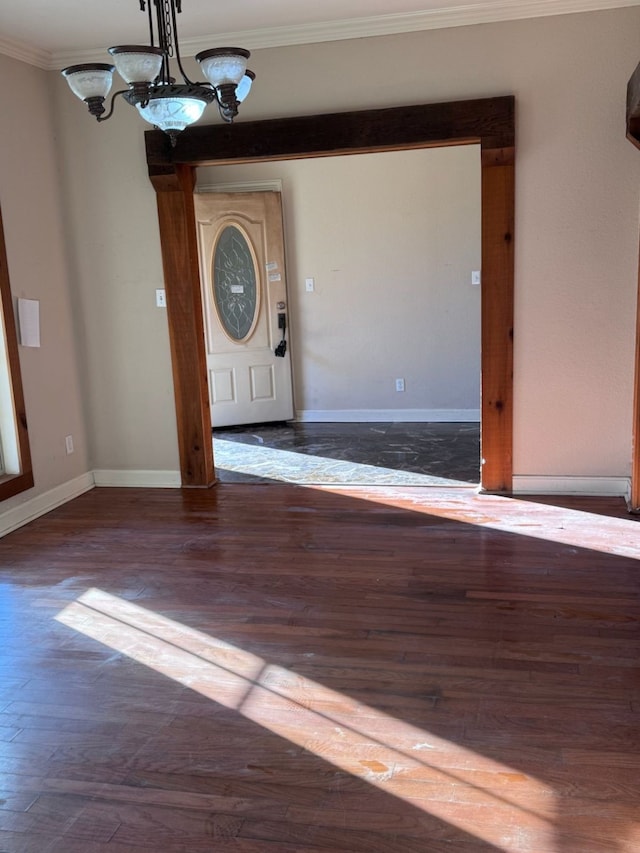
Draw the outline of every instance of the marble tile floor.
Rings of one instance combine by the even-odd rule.
[[[315,485],[330,484],[353,485],[445,485],[471,486],[479,483],[480,454],[479,423],[299,423],[288,422],[213,429],[216,475],[220,482],[285,482]]]

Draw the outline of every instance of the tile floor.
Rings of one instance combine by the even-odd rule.
[[[267,482],[280,481],[307,484],[424,485],[473,485],[479,482],[480,455],[478,423],[292,423],[288,422],[214,429],[213,433],[215,462],[218,479],[222,482]]]

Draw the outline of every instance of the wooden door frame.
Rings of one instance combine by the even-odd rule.
[[[513,344],[515,169],[515,98],[511,96],[472,100],[219,125],[194,126],[181,133],[173,149],[166,134],[159,131],[146,131],[145,138],[149,177],[156,191],[170,335],[182,482],[183,486],[208,487],[215,482],[193,194],[197,166],[220,165],[470,144],[480,144],[482,177],[481,416],[481,487],[488,492],[512,492]]]

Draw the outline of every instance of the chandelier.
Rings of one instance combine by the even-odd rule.
[[[208,49],[194,56],[208,82],[192,82],[184,71],[178,42],[177,13],[181,12],[182,0],[139,0],[140,10],[148,12],[150,46],[122,45],[109,48],[114,64],[88,63],[69,66],[61,71],[75,95],[86,103],[89,111],[100,123],[113,115],[116,98],[120,96],[131,105],[136,107],[143,119],[168,134],[172,145],[176,144],[177,134],[200,118],[206,106],[215,102],[223,119],[230,123],[238,113],[238,107],[248,94],[255,76],[246,66],[250,53],[242,48],[224,47]],[[129,87],[113,93],[108,114],[103,104],[111,89],[115,69]],[[177,82],[171,71],[171,60],[177,65],[183,82]]]

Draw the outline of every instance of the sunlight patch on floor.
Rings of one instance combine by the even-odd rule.
[[[247,444],[216,438],[214,442],[215,468],[227,471],[283,482],[301,484],[349,484],[427,486],[471,486],[468,482],[417,473],[386,468],[273,448],[264,446]]]
[[[518,770],[386,714],[229,643],[193,629],[97,589],[90,589],[56,616],[57,621],[125,655],[208,698],[374,787],[509,853],[521,850],[552,850],[557,803],[553,788]],[[490,807],[492,822],[483,813]]]
[[[618,556],[640,559],[640,522],[635,517],[617,518],[515,498],[479,494],[473,489],[420,489],[397,487],[380,488],[329,486],[319,486],[322,490],[352,498],[447,519],[503,532],[550,541],[580,549],[587,549]]]

